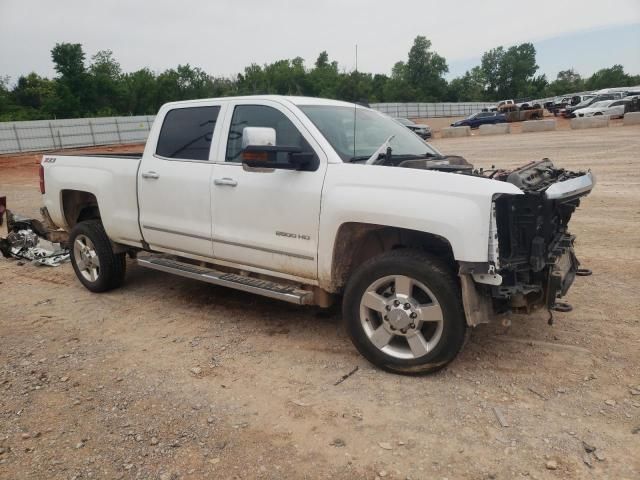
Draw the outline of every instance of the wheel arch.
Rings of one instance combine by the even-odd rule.
[[[441,236],[426,232],[404,228],[357,222],[346,222],[339,227],[334,243],[331,268],[331,283],[329,290],[335,292],[339,292],[343,289],[354,270],[369,259],[382,253],[397,249],[410,248],[428,252],[440,258],[455,271],[456,265],[452,247],[449,241]]]
[[[64,216],[65,222],[70,231],[77,223],[85,220],[96,219],[100,219],[101,217],[98,202],[96,196],[90,192],[78,190],[68,190],[61,190],[61,198],[62,212]]]

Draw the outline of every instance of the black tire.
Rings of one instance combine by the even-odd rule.
[[[461,299],[460,287],[452,269],[439,258],[424,252],[407,249],[401,249],[387,252],[369,260],[356,269],[347,284],[343,300],[343,315],[348,333],[354,345],[361,354],[374,365],[389,372],[410,375],[428,374],[440,370],[456,357],[466,340],[467,325]],[[427,287],[436,298],[442,312],[442,329],[439,339],[431,351],[419,357],[408,359],[395,357],[386,353],[374,345],[366,332],[361,319],[361,301],[368,288],[378,280],[393,275],[407,276]],[[401,343],[407,340],[398,339]]]
[[[69,237],[69,244],[71,251],[71,262],[77,277],[80,281],[88,290],[98,293],[108,291],[117,288],[123,283],[126,270],[126,253],[121,253],[117,254],[113,252],[111,243],[100,221],[101,220],[88,220],[77,223],[72,230]],[[93,281],[85,277],[80,270],[76,253],[76,240],[80,237],[81,240],[85,237],[89,239],[93,245],[94,250],[99,262],[97,278]]]

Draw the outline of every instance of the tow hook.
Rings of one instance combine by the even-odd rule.
[[[569,312],[573,310],[573,308],[569,303],[563,302],[557,302],[550,308],[554,311],[561,312]]]
[[[559,312],[569,312],[573,310],[573,306],[568,303],[564,302],[556,302],[548,309],[549,317],[547,322],[550,327],[554,324],[554,320],[553,313],[554,311]]]

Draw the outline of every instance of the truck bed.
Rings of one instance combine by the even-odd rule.
[[[99,153],[94,153],[82,155],[69,155],[59,154],[55,157],[98,157],[130,159],[136,159],[140,160],[144,154],[142,152],[136,153],[121,153],[115,154],[107,152],[103,153],[97,152]]]
[[[44,205],[54,223],[63,228],[69,228],[62,209],[65,201],[74,192],[85,192],[93,196],[99,207],[102,221],[112,240],[118,242],[131,245],[138,245],[142,239],[138,221],[137,177],[142,153],[107,154],[98,153],[85,155],[43,155],[43,165],[46,190],[43,196]]]

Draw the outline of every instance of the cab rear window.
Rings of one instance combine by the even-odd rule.
[[[181,108],[170,110],[165,116],[157,144],[156,154],[165,158],[204,161],[208,160],[215,126],[220,108],[219,106],[198,107]]]

